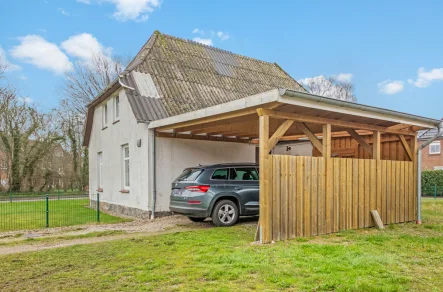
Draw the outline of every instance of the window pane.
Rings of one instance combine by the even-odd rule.
[[[233,179],[236,180],[250,180],[254,181],[258,180],[258,176],[257,172],[255,168],[251,168],[247,167],[249,168],[236,168],[235,171],[235,175]]]
[[[125,186],[128,187],[130,186],[129,179],[130,178],[129,173],[130,169],[129,171],[129,160],[125,160]]]
[[[196,179],[201,173],[203,170],[199,168],[188,168],[190,169],[185,169],[183,172],[176,180],[181,181],[192,181]]]
[[[115,116],[118,117],[119,117],[119,99],[118,95],[115,99]]]
[[[211,179],[218,180],[227,180],[228,178],[228,169],[216,169],[213,174]]]
[[[125,147],[124,150],[124,156],[125,158],[129,158],[129,147]]]

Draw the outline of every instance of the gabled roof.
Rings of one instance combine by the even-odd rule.
[[[306,92],[306,90],[275,63],[270,63],[243,56],[192,41],[166,35],[156,30],[128,67],[135,63],[140,59],[144,60],[133,71],[149,74],[158,93],[157,97],[141,95],[139,90],[134,90],[125,89],[131,106],[135,116],[138,121],[146,122],[161,119],[194,111],[243,98],[252,95],[278,88],[289,88],[297,91]],[[85,133],[84,146],[88,145],[93,112],[93,108],[121,86],[116,80],[95,99],[88,106],[88,115]],[[137,89],[134,79],[129,75],[122,80],[128,85]]]

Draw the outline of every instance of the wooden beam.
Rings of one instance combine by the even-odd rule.
[[[330,158],[331,156],[331,125],[329,124],[327,124],[323,126],[323,130],[322,153],[324,158]]]
[[[292,120],[285,120],[274,133],[268,142],[267,148],[270,152],[273,149],[280,139],[292,125],[295,122]]]
[[[410,132],[399,130],[390,130],[385,127],[354,122],[341,120],[331,119],[319,117],[301,115],[299,114],[283,112],[259,108],[257,112],[259,116],[263,115],[267,115],[272,118],[283,119],[291,119],[298,122],[303,122],[319,124],[331,124],[332,126],[336,126],[345,128],[358,129],[383,132],[395,134],[411,135],[415,135],[415,132]]]
[[[378,212],[378,210],[371,210],[370,212],[374,221],[379,229],[384,229],[384,225],[382,221]]]
[[[297,123],[297,127],[304,133],[314,146],[316,148],[321,152],[319,153],[323,153],[323,147],[322,143],[310,129],[303,123]]]
[[[395,130],[400,130],[405,129],[411,127],[411,125],[405,124],[398,124],[388,127],[388,129]]]
[[[407,155],[411,162],[412,160],[413,162],[414,158],[413,153],[412,152],[404,136],[405,135],[398,135],[400,139],[402,145]]]
[[[381,158],[381,141],[380,132],[378,131],[374,131],[373,136],[373,144],[372,148],[373,150],[372,154],[372,158],[376,160],[380,160]]]
[[[347,131],[351,137],[353,137],[363,148],[366,151],[372,155],[373,155],[373,150],[371,146],[354,130],[352,129],[348,129]]]
[[[271,214],[272,206],[271,204],[272,200],[270,191],[271,177],[271,164],[268,146],[269,142],[269,116],[263,115],[259,117],[259,137],[260,135],[259,144],[260,171],[259,182],[259,211],[260,217],[259,221],[260,225],[260,243],[271,243],[272,227]]]
[[[239,137],[234,138],[224,137],[220,137],[204,135],[181,134],[180,133],[174,134],[175,133],[156,132],[156,137],[168,138],[189,139],[197,140],[218,141],[231,142],[246,143],[250,143],[251,139],[239,139]]]

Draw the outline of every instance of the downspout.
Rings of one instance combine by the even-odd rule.
[[[417,195],[418,193],[417,200],[417,219],[416,223],[421,225],[421,177],[422,153],[422,149],[423,149],[443,134],[443,122],[441,122],[438,126],[436,135],[435,135],[418,147],[417,152],[417,169],[418,167],[417,174]]]

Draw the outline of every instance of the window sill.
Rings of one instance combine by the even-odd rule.
[[[104,130],[108,128],[108,126],[106,126],[101,129]]]
[[[429,153],[429,155],[433,156],[437,156],[441,154],[441,152],[439,153]]]
[[[103,192],[103,188],[99,188],[95,191],[99,192]]]
[[[122,189],[121,191],[120,189],[120,193],[129,193],[130,191],[126,189]]]
[[[113,124],[115,124],[121,121],[119,119],[113,122]]]

